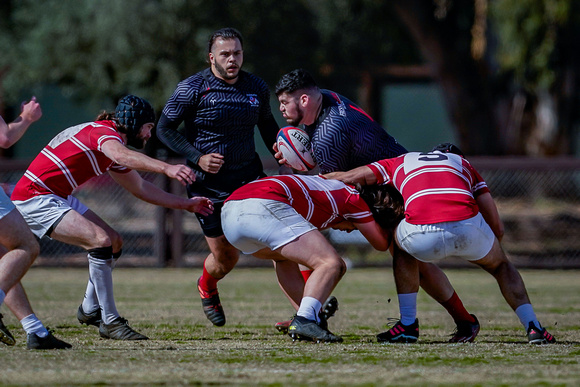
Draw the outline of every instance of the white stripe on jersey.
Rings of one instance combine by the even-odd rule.
[[[387,172],[385,168],[378,162],[374,162],[370,164],[373,165],[378,170],[382,177],[385,183],[387,183],[390,181],[390,177]]]
[[[449,172],[454,174],[458,176],[464,180],[471,186],[469,179],[459,171],[453,168],[445,167],[437,168],[431,167],[429,168],[425,168],[417,170],[405,177],[399,188],[399,192],[403,192],[404,187],[408,181],[415,177],[424,173],[432,173]],[[399,170],[402,166],[396,169]],[[395,174],[396,177],[396,171]]]
[[[34,183],[41,185],[42,187],[51,192],[54,193],[51,189],[46,186],[43,181],[31,172],[28,169],[26,172],[25,170],[24,176],[26,177]]]
[[[71,142],[83,151],[89,160],[91,164],[96,175],[99,176],[103,174],[98,165],[98,163],[96,157],[92,151],[79,140],[75,137],[72,137],[70,140]]]
[[[51,152],[45,147],[41,152],[43,154],[52,161],[56,165],[57,165],[64,175],[73,189],[77,188],[78,186],[72,174],[68,168],[56,155]]]
[[[109,135],[100,136],[97,142],[97,150],[102,152],[102,144],[106,141],[112,139],[116,140],[120,142],[124,145],[122,141],[116,136]]]
[[[306,218],[309,222],[312,217],[314,210],[314,204],[306,186],[304,185],[302,181],[297,178],[293,175],[289,175],[298,185],[301,189],[308,203],[308,210]]]
[[[467,190],[454,188],[439,188],[437,189],[427,189],[419,191],[408,197],[407,201],[405,203],[405,208],[408,208],[409,203],[415,199],[424,196],[438,194],[461,194],[469,196],[473,199],[473,196],[471,192]]]

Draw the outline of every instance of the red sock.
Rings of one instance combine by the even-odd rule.
[[[313,270],[307,269],[305,270],[301,270],[301,273],[304,279],[304,282],[306,282],[310,276],[312,274]]]
[[[462,302],[455,291],[450,299],[440,304],[448,311],[448,312],[452,317],[457,324],[460,321],[464,321],[475,322],[475,320],[469,313],[465,308]]]
[[[204,262],[203,271],[203,272],[199,280],[199,285],[203,290],[208,292],[217,289],[217,284],[218,280],[213,277],[207,272],[205,267],[205,263]]]

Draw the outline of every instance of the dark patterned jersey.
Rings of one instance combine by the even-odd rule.
[[[214,76],[209,68],[180,82],[164,108],[158,129],[159,138],[170,148],[188,158],[188,163],[196,172],[199,183],[229,191],[230,184],[234,190],[238,184],[252,180],[263,174],[261,162],[255,149],[254,129],[257,124],[267,148],[274,143],[279,128],[271,112],[270,105],[270,93],[267,85],[261,78],[240,70],[238,81],[231,85]],[[224,164],[217,174],[207,174],[196,165],[200,156],[210,153],[218,153],[224,156]],[[178,135],[177,128],[183,121],[185,130],[182,136]]]
[[[321,90],[323,97],[321,112],[316,122],[304,127],[311,139],[313,154],[322,174],[337,171],[345,171],[383,159],[398,156],[408,152],[405,148],[397,142],[395,138],[389,135],[383,128],[358,106],[343,96],[328,90]]]

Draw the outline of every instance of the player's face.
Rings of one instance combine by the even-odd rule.
[[[154,123],[145,123],[140,129],[140,131],[136,138],[128,145],[130,145],[137,149],[143,149],[147,141],[150,139],[151,135],[151,131],[154,127]]]
[[[239,39],[226,39],[218,38],[215,41],[209,54],[210,63],[215,76],[229,83],[233,83],[236,81],[243,63],[243,53],[242,46]]]
[[[304,116],[303,108],[300,103],[299,98],[285,92],[279,95],[278,98],[280,105],[279,109],[283,116],[286,120],[288,124],[293,126],[297,126],[302,123]]]

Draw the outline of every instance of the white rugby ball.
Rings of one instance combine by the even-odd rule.
[[[307,133],[303,130],[296,127],[288,126],[281,128],[277,135],[277,143],[278,149],[281,153],[289,166],[298,171],[308,171],[312,169],[316,166],[312,153],[310,139]]]

